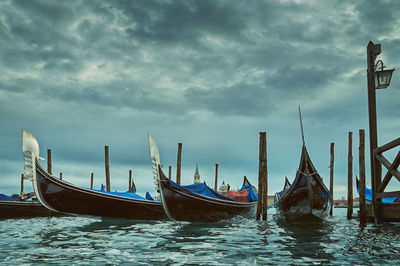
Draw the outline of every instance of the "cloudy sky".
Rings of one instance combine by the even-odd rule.
[[[348,132],[353,132],[354,173],[358,174],[358,129],[365,129],[368,141],[368,120],[366,66],[366,47],[369,41],[383,44],[380,57],[389,68],[396,68],[390,88],[377,91],[379,145],[399,137],[400,127],[400,30],[400,1],[290,1],[226,1],[218,0],[174,1],[170,0],[150,1],[10,1],[0,1],[0,193],[18,193],[23,164],[21,149],[21,131],[23,127],[38,139],[42,157],[46,157],[46,149],[52,149],[53,173],[63,172],[64,179],[80,186],[90,186],[90,173],[94,172],[96,188],[104,182],[104,145],[110,146],[111,185],[113,190],[127,190],[128,172],[132,168],[139,194],[154,190],[146,136],[149,131],[157,141],[164,168],[172,164],[175,177],[178,141],[183,143],[182,162],[182,184],[192,183],[196,161],[203,180],[211,185],[214,181],[215,163],[219,164],[219,178],[235,187],[240,185],[244,175],[257,185],[259,132],[267,131],[269,186],[269,195],[283,188],[285,175],[292,181],[299,163],[302,144],[297,106],[301,104],[306,143],[312,160],[329,187],[329,151],[331,142],[335,142],[335,199],[346,195]],[[391,188],[400,189],[399,181],[392,180]],[[367,156],[367,170],[369,174],[369,161]]]

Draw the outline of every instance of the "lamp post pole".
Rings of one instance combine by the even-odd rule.
[[[369,122],[370,149],[371,173],[372,195],[374,214],[376,222],[380,223],[380,211],[379,204],[380,200],[377,199],[377,190],[380,185],[381,181],[381,165],[374,155],[374,150],[378,147],[377,134],[377,125],[376,104],[375,71],[375,62],[376,56],[380,54],[380,44],[376,45],[371,41],[370,41],[367,47],[367,61],[368,69],[367,73],[368,87],[368,100]]]

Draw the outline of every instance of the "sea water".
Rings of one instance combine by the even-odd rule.
[[[66,216],[60,217],[0,220],[0,265],[36,265],[51,264],[74,265],[179,265],[193,264],[198,265],[259,265],[314,264],[349,265],[400,265],[400,223],[369,224],[362,229],[356,219],[346,220],[346,209],[334,209],[334,215],[321,222],[312,222],[290,223],[277,219],[273,209],[268,215],[268,222],[238,217],[233,219],[214,223],[179,222],[167,221],[143,221]]]

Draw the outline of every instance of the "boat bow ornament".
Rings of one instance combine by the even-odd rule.
[[[52,208],[41,198],[39,192],[38,194],[38,189],[36,179],[36,160],[46,160],[39,156],[39,145],[35,137],[30,133],[24,129],[22,129],[22,152],[24,156],[24,179],[32,181],[34,191],[36,196],[41,204],[51,210],[58,212]]]

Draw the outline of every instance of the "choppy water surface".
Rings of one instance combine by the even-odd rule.
[[[334,264],[338,265],[349,264],[367,265],[378,264],[386,264],[400,265],[400,223],[387,223],[380,225],[369,224],[362,230],[356,220],[347,221],[345,209],[335,209],[335,215],[320,223],[288,223],[276,220],[273,212],[269,214],[267,223],[243,218],[215,223],[199,223],[160,221],[146,222],[142,221],[88,218],[84,217],[60,217],[0,220],[0,265],[58,264],[135,265],[173,264],[177,265],[188,264],[218,265],[245,264]]]

